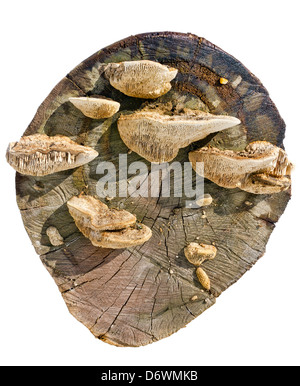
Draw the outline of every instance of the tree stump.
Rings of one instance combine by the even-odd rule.
[[[290,191],[269,195],[254,195],[238,189],[224,189],[207,180],[203,189],[213,197],[213,203],[204,210],[185,207],[185,197],[162,197],[114,197],[107,203],[109,207],[125,209],[135,214],[140,221],[152,229],[153,237],[141,246],[118,250],[94,247],[79,231],[68,211],[66,201],[82,192],[95,196],[98,179],[97,166],[101,161],[113,161],[118,169],[118,156],[128,152],[118,133],[116,121],[123,111],[134,111],[146,105],[150,101],[126,96],[111,86],[97,71],[96,64],[147,59],[178,68],[178,74],[172,82],[172,89],[165,95],[151,102],[180,104],[184,107],[199,108],[214,114],[227,114],[240,118],[241,124],[208,137],[181,150],[174,161],[188,162],[188,152],[208,144],[222,149],[241,150],[252,140],[266,140],[282,148],[285,125],[268,93],[259,80],[236,59],[203,38],[190,34],[163,32],[131,36],[99,51],[81,63],[56,86],[42,104],[24,134],[43,133],[48,135],[63,134],[80,144],[94,147],[100,155],[90,163],[81,167],[40,177],[16,174],[17,201],[26,230],[36,251],[56,283],[71,314],[81,322],[99,339],[118,346],[141,346],[160,340],[179,330],[212,305],[220,294],[239,279],[263,254],[271,232],[290,199]],[[112,98],[121,104],[120,111],[108,119],[96,120],[86,117],[68,101],[68,97],[96,95]],[[195,268],[186,260],[183,250],[187,244],[193,241],[215,245],[218,251],[216,258],[203,264],[211,282],[210,291],[204,290],[197,279]],[[53,246],[46,232],[50,226],[55,227],[63,238],[63,245]],[[129,152],[128,163],[145,160],[133,152]],[[220,76],[229,79],[227,84],[220,84]]]

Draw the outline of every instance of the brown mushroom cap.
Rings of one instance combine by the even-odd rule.
[[[93,119],[97,119],[108,118],[114,115],[118,111],[120,107],[120,103],[117,102],[110,99],[104,98],[82,97],[70,97],[69,100],[73,105],[81,111],[84,115]]]
[[[96,232],[91,230],[88,237],[91,241],[94,246],[105,248],[119,249],[126,248],[143,244],[151,238],[152,234],[152,230],[143,224],[139,224],[138,228],[134,227],[130,227],[117,231],[111,232],[113,231]]]
[[[186,147],[193,142],[204,138],[210,134],[239,124],[240,120],[234,117],[228,116],[218,116],[197,110],[187,110],[183,114],[173,115],[162,114],[157,111],[141,111],[126,115],[121,115],[118,121],[118,128],[120,135],[126,146],[151,162],[168,162],[175,158],[180,148]]]
[[[147,60],[142,60],[138,61],[128,61],[117,63],[110,63],[105,66],[105,75],[109,80],[112,86],[128,96],[140,98],[156,98],[168,92],[171,88],[170,82],[177,74],[178,70],[162,64]]]
[[[120,230],[136,223],[136,216],[125,210],[109,209],[107,205],[103,203],[99,200],[91,196],[82,196],[78,197],[74,196],[67,203],[68,208],[70,213],[81,229],[87,227],[97,231],[112,230]]]
[[[240,152],[236,152],[228,150],[220,150],[216,148],[204,147],[189,153],[189,159],[195,171],[196,169],[196,162],[204,162],[204,177],[225,188],[234,188],[239,187],[244,190],[258,194],[269,194],[285,190],[290,186],[290,178],[284,176],[290,173],[291,164],[288,160],[285,152],[280,148],[265,141],[257,141],[248,145],[244,151]],[[257,174],[261,176],[259,182]],[[257,186],[252,188],[252,184]]]
[[[129,247],[142,244],[148,240],[152,234],[151,229],[142,224],[136,224],[136,217],[132,214],[125,210],[109,209],[106,204],[91,196],[73,196],[67,203],[69,211],[74,220],[77,227],[85,237],[89,238],[93,245],[99,247],[116,249]]]
[[[202,264],[205,260],[211,260],[215,258],[217,252],[217,248],[215,246],[211,245],[204,244],[202,243],[200,244],[193,242],[186,247],[184,249],[185,256],[190,263],[196,266],[198,266]]]
[[[91,161],[98,156],[98,152],[91,148],[91,147],[79,145],[66,136],[58,135],[50,137],[45,134],[34,134],[32,135],[22,137],[19,142],[13,142],[9,144],[6,154],[7,161],[14,169],[23,174],[37,176],[42,176],[53,173],[78,167]]]

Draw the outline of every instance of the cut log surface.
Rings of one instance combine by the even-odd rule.
[[[55,281],[71,314],[86,326],[98,338],[116,346],[141,346],[160,340],[179,330],[212,305],[220,294],[239,279],[264,253],[268,239],[290,198],[290,191],[269,195],[256,195],[237,189],[224,189],[205,179],[204,191],[213,198],[212,204],[204,209],[186,208],[185,197],[177,197],[172,190],[171,197],[143,197],[135,194],[125,197],[115,197],[106,202],[109,207],[124,209],[136,215],[139,221],[151,228],[153,237],[141,246],[115,250],[96,247],[80,233],[68,211],[66,201],[82,192],[96,197],[98,179],[97,166],[102,160],[115,163],[119,179],[118,166],[119,154],[126,154],[128,149],[120,138],[117,127],[117,120],[122,113],[132,113],[150,103],[171,103],[175,106],[204,110],[214,114],[224,114],[239,117],[241,124],[218,133],[180,150],[174,161],[188,162],[188,152],[208,144],[222,149],[241,150],[251,141],[265,140],[283,148],[285,125],[268,93],[259,80],[236,59],[203,38],[189,34],[162,32],[131,36],[99,51],[81,63],[58,84],[42,104],[24,134],[43,133],[52,136],[58,134],[65,135],[80,144],[92,147],[100,153],[98,157],[88,164],[75,169],[38,177],[16,174],[16,186],[17,200],[24,224],[36,252]],[[114,89],[98,70],[100,64],[134,60],[152,60],[178,69],[178,74],[172,82],[172,90],[153,101],[129,97]],[[112,118],[97,120],[86,117],[68,101],[68,97],[100,95],[120,102],[120,110]],[[198,281],[194,266],[184,257],[184,249],[191,241],[215,245],[218,253],[214,259],[201,264],[210,279],[210,291],[205,290]],[[63,245],[52,245],[46,232],[50,226],[55,227],[63,239]],[[142,161],[148,165],[148,173],[145,177],[145,186],[151,175],[150,163],[133,152],[129,152],[127,162]],[[228,84],[220,84],[220,77],[228,79]],[[182,181],[175,181],[175,188]],[[129,175],[127,183],[134,177]]]

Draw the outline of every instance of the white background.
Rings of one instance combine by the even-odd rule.
[[[1,100],[1,141],[0,145],[1,163],[1,201],[0,348],[0,365],[221,365],[300,365],[300,316],[299,301],[300,293],[299,224],[300,159],[299,88],[300,83],[299,26],[299,0],[274,1],[218,1],[167,1],[163,0],[139,1],[62,0],[58,1],[11,1],[1,2],[0,18],[1,58],[0,96]],[[291,160],[296,166],[293,178],[293,197],[272,235],[265,254],[250,271],[218,298],[216,304],[177,333],[156,343],[141,348],[118,348],[99,341],[70,314],[53,280],[36,255],[23,226],[15,198],[14,170],[5,162],[5,151],[8,143],[19,139],[34,115],[38,107],[55,85],[75,66],[98,50],[132,34],[169,30],[179,32],[190,32],[206,38],[237,58],[262,81],[287,125],[285,146]]]

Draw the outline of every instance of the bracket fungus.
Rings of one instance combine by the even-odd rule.
[[[97,119],[108,118],[114,115],[118,111],[120,107],[120,103],[117,102],[110,99],[101,97],[102,98],[88,97],[69,97],[69,101],[77,108],[86,116],[93,119]]]
[[[217,252],[217,248],[213,245],[202,244],[204,243],[199,244],[194,242],[192,242],[186,247],[184,249],[185,256],[190,263],[196,266],[198,266],[202,264],[205,260],[211,260],[215,258]]]
[[[137,61],[127,61],[119,63],[110,63],[104,66],[103,70],[106,78],[109,79],[111,85],[123,93],[128,96],[139,98],[148,98],[153,99],[165,94],[171,89],[170,81],[176,77],[178,70],[174,68],[152,61],[146,60],[141,60]]]
[[[7,162],[17,171],[22,174],[36,176],[42,176],[65,170],[72,169],[82,165],[88,163],[98,156],[98,152],[90,147],[80,145],[65,136],[58,135],[50,137],[45,134],[32,134],[34,135],[24,136],[17,142],[13,142],[9,144],[6,154]]]
[[[291,181],[290,177],[292,165],[288,160],[287,156],[284,150],[266,141],[255,141],[247,146],[244,151],[236,152],[229,150],[222,150],[211,147],[204,147],[189,153],[189,159],[194,169],[196,168],[196,162],[204,162],[204,177],[224,188],[239,188],[248,192],[256,194],[269,194],[281,192],[289,188]]]
[[[232,116],[220,115],[215,115],[198,110],[185,109],[182,114],[172,115],[162,114],[157,111],[141,111],[126,115],[122,114],[118,121],[118,128],[121,138],[128,148],[134,151],[146,159],[151,162],[168,162],[172,160],[177,156],[179,149],[185,147],[194,142],[204,138],[211,134],[239,124],[240,120]]]
[[[107,205],[103,203],[99,200],[91,196],[84,196],[82,195],[78,197],[74,195],[67,203],[70,214],[81,227],[89,227],[93,229],[101,231],[106,230],[118,230],[136,224],[136,217],[132,214],[124,210],[109,209]]]
[[[77,227],[85,237],[89,238],[93,245],[97,247],[119,249],[142,244],[148,240],[152,234],[151,229],[142,224],[136,224],[136,216],[125,210],[109,209],[108,206],[92,196],[73,196],[67,203],[69,211],[74,220]]]
[[[151,238],[152,234],[151,229],[143,224],[138,224],[116,231],[110,231],[98,232],[91,229],[87,229],[88,238],[90,239],[93,245],[104,248],[119,249],[127,248],[143,244]]]

